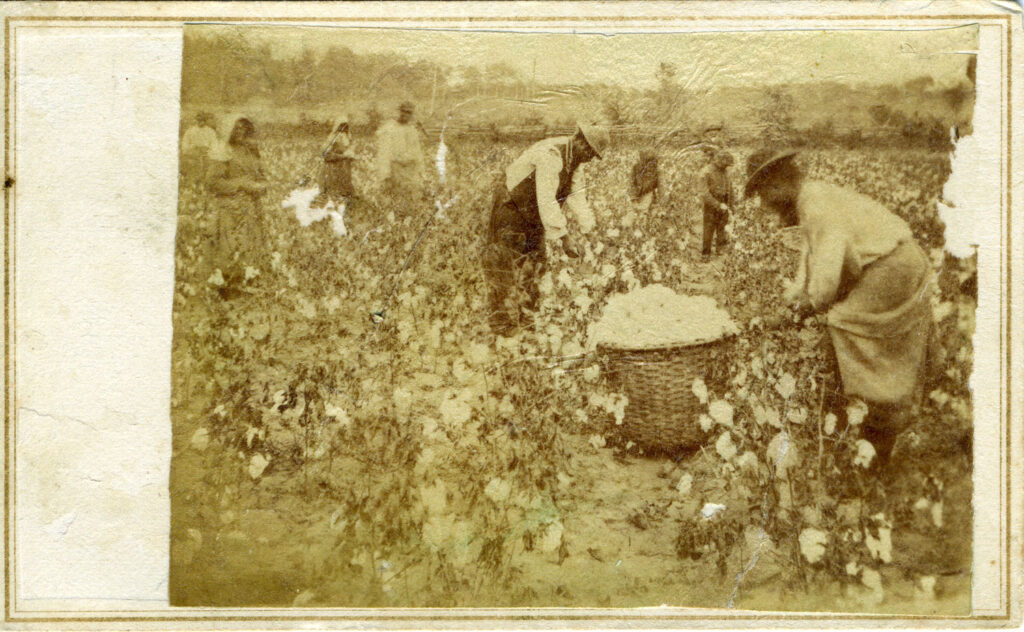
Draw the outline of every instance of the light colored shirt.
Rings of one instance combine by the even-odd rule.
[[[181,144],[183,154],[200,154],[207,157],[219,142],[216,131],[210,127],[205,125],[200,126],[196,125],[189,128],[184,135]]]
[[[387,179],[392,173],[392,162],[398,162],[414,169],[416,173],[422,175],[424,171],[425,159],[419,130],[413,123],[401,124],[394,120],[388,120],[381,125],[376,134],[377,146],[377,170],[380,180]]]
[[[562,207],[556,199],[559,185],[559,176],[564,166],[561,148],[569,142],[570,136],[549,138],[535,143],[522,153],[506,170],[506,187],[510,191],[532,174],[535,174],[536,188],[536,197],[546,240],[557,240],[567,234],[567,219]],[[589,232],[595,224],[594,216],[585,195],[586,185],[585,165],[579,165],[574,172],[569,194],[564,203],[574,215],[583,233]]]
[[[864,268],[880,258],[890,253],[899,245],[913,238],[909,224],[871,198],[849,189],[818,181],[803,182],[797,200],[799,224],[804,237],[801,256],[802,265],[798,269],[795,285],[803,288],[812,305],[819,311],[825,309],[835,301],[844,272],[852,278],[859,278]]]

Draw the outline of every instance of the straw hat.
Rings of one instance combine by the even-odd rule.
[[[744,189],[744,194],[747,198],[752,195],[762,183],[769,171],[784,161],[791,159],[799,152],[793,148],[780,151],[766,149],[754,153],[747,159],[747,169],[748,177]]]
[[[579,123],[578,128],[587,142],[593,150],[598,158],[601,158],[610,143],[610,135],[607,129],[603,127],[589,124]]]

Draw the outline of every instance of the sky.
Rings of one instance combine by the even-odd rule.
[[[524,80],[547,84],[611,83],[627,87],[648,88],[656,84],[655,72],[660,61],[672,63],[679,69],[679,79],[693,89],[824,81],[858,84],[898,83],[924,75],[931,76],[940,87],[954,85],[964,78],[969,52],[977,49],[977,28],[972,26],[923,30],[811,30],[619,34],[469,31],[340,27],[240,27],[245,37],[270,43],[276,57],[300,56],[305,48],[319,56],[331,46],[345,46],[357,53],[395,52],[416,60],[428,60],[457,66],[505,63],[516,69]]]

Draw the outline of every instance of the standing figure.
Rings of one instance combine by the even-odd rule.
[[[321,153],[324,162],[319,183],[319,193],[312,205],[316,207],[322,207],[331,202],[338,207],[355,194],[352,178],[352,169],[355,155],[351,147],[352,142],[350,132],[348,118],[343,116],[335,123],[326,144]]]
[[[705,180],[705,189],[702,197],[703,207],[703,232],[702,255],[706,261],[711,256],[713,243],[718,254],[721,254],[726,244],[725,228],[729,219],[730,209],[733,202],[733,194],[728,175],[728,169],[733,163],[733,156],[726,151],[722,150],[715,155],[712,166],[706,173]]]
[[[582,165],[602,155],[611,140],[606,129],[580,124],[573,135],[548,138],[529,147],[506,169],[504,180],[495,193],[490,220],[487,271],[490,288],[490,320],[493,331],[501,335],[509,335],[520,323],[524,310],[535,310],[539,294],[536,281],[543,273],[549,248],[577,258],[581,252],[569,233],[563,206],[567,205],[573,210],[582,231],[587,233],[593,226],[594,220],[586,201]],[[527,294],[525,305],[515,304],[514,289]]]
[[[409,205],[422,201],[424,189],[425,160],[421,137],[422,130],[413,121],[413,105],[407,101],[400,105],[398,119],[384,122],[377,131],[377,171],[383,194],[391,198],[393,210],[399,213],[407,212]]]
[[[807,179],[794,161],[795,151],[773,153],[769,149],[750,156],[745,195],[759,195],[761,208],[777,217],[783,226],[798,226],[804,238],[804,248],[796,279],[788,285],[785,298],[800,310],[825,313],[840,380],[845,396],[866,401],[870,412],[863,422],[864,437],[876,448],[878,466],[887,463],[897,434],[907,425],[909,408],[919,400],[924,379],[931,328],[932,274],[928,258],[914,238],[908,223],[872,199],[847,188]]]
[[[267,248],[262,203],[267,184],[262,169],[259,149],[256,143],[256,129],[251,120],[245,117],[238,117],[230,120],[228,139],[213,156],[206,179],[207,189],[211,196],[211,208],[216,224],[216,246],[212,267],[221,270],[223,278],[222,296],[229,298],[236,296],[240,287],[252,279],[263,264]]]
[[[208,167],[211,153],[216,150],[220,141],[217,134],[212,125],[212,118],[207,112],[200,112],[195,117],[195,124],[186,131],[181,140],[180,170],[181,176],[190,182],[201,183]]]

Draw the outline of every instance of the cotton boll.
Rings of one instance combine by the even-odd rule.
[[[709,414],[714,421],[720,425],[731,427],[733,426],[733,419],[734,411],[732,405],[723,400],[716,400],[709,405]]]
[[[798,538],[801,554],[810,564],[816,564],[823,558],[826,551],[827,535],[825,532],[812,528],[807,528],[802,530]]]

